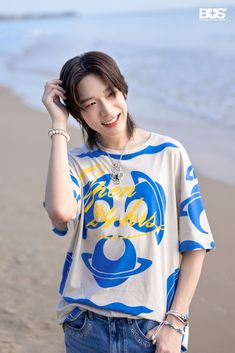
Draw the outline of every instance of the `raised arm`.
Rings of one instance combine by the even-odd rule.
[[[49,217],[53,221],[59,224],[63,224],[72,218],[76,209],[76,201],[73,194],[72,182],[70,176],[68,156],[67,143],[65,136],[58,134],[54,134],[51,139],[51,147],[48,171],[45,195],[45,207]],[[60,98],[66,99],[64,89],[58,85],[62,82],[59,80],[51,80],[46,83],[42,101],[49,113],[52,120],[52,129],[61,129],[66,131],[68,116],[68,112],[64,104],[61,103]]]

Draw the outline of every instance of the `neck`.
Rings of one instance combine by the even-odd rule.
[[[107,148],[118,150],[122,151],[126,146],[128,142],[128,146],[129,144],[130,146],[131,142],[127,134],[128,133],[116,136],[111,136],[98,135],[98,142],[103,146]]]

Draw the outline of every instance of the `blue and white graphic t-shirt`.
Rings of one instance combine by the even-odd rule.
[[[181,256],[183,252],[204,249],[208,251],[216,248],[204,208],[196,174],[185,149],[179,141],[168,136],[152,132],[147,141],[138,147],[126,150],[122,157],[120,164],[124,174],[118,186],[110,179],[111,161],[105,150],[115,162],[121,156],[120,151],[107,148],[90,150],[85,143],[77,148],[70,149],[68,153],[70,170],[74,196],[77,201],[76,215],[63,228],[52,222],[54,234],[71,236],[71,242],[65,260],[59,292],[60,298],[57,308],[57,323],[61,324],[81,311],[88,309],[106,316],[141,318],[163,321],[167,310],[171,307],[179,277]],[[188,349],[188,326],[182,339],[182,352]]]

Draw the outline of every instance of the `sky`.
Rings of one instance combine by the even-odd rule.
[[[176,0],[113,0],[90,0],[86,1],[82,0],[42,0],[38,1],[26,0],[11,0],[7,1],[1,1],[0,14],[15,14],[26,13],[49,12],[59,12],[68,10],[72,10],[84,14],[120,12],[142,11],[146,11],[168,9],[174,9],[190,7],[225,7],[228,5],[235,5],[235,0],[186,0],[182,1]]]

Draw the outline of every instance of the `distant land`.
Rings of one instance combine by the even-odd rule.
[[[76,17],[80,16],[80,14],[76,12],[72,11],[67,11],[63,12],[51,13],[44,12],[36,13],[14,14],[0,14],[0,21],[5,20],[18,20],[45,19],[52,18]]]

